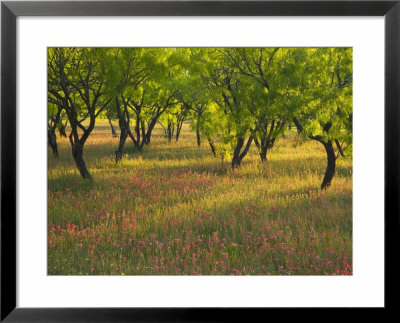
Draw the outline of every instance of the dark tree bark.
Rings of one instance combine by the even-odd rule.
[[[75,161],[77,167],[81,175],[84,179],[89,179],[91,180],[92,178],[87,168],[83,158],[83,145],[78,142],[72,145],[72,154]]]
[[[322,190],[328,188],[331,184],[333,177],[335,173],[336,161],[336,157],[334,149],[331,141],[326,142],[328,143],[321,143],[323,144],[327,154],[327,166],[325,174],[322,182],[321,187]]]
[[[179,127],[178,125],[175,136],[176,143],[178,141],[181,131],[182,126]]]
[[[273,144],[267,144],[269,143],[265,140],[261,140],[261,143],[259,142],[257,138],[254,138],[255,143],[259,151],[259,155],[261,159],[262,164],[263,163],[267,162],[267,154],[268,150],[271,146],[272,149]]]
[[[172,122],[168,121],[167,132],[167,137],[169,142],[171,142],[172,138],[174,135],[175,130],[174,125]]]
[[[142,121],[140,122],[141,126],[142,138],[142,142],[141,146],[143,146],[143,145],[146,141],[146,136],[145,125],[144,121]]]
[[[118,162],[122,159],[123,153],[123,149],[128,135],[131,138],[136,148],[138,146],[137,142],[133,136],[130,130],[129,125],[130,119],[129,114],[127,110],[127,104],[124,102],[123,106],[121,108],[120,103],[118,98],[116,98],[115,101],[119,124],[120,130],[120,135],[118,149],[115,153],[116,157],[116,162]]]
[[[107,117],[111,130],[113,138],[114,137],[118,137],[118,135],[115,130],[110,118],[108,117]]]
[[[250,136],[245,147],[243,151],[240,155],[239,157],[241,162],[242,160],[247,154],[250,148],[251,144],[253,140],[253,138],[254,137]]]
[[[71,132],[69,136],[69,140],[71,145],[73,158],[80,173],[82,178],[92,180],[92,178],[87,168],[83,158],[83,151],[84,145],[87,139],[94,128],[96,115],[92,113],[90,117],[90,122],[88,128],[83,127],[76,119],[76,109],[68,109],[67,114],[70,121],[71,128]],[[78,130],[78,126],[83,132],[82,137],[79,137]]]
[[[345,157],[345,155],[341,145],[338,140],[335,140],[335,143],[341,156],[344,157]]]
[[[178,118],[176,129],[176,133],[175,137],[176,141],[178,141],[181,131],[183,124],[184,120],[185,122],[186,117],[186,113],[184,114],[179,117]]]
[[[66,112],[71,128],[71,132],[69,138],[72,150],[72,154],[79,172],[84,179],[92,179],[83,159],[83,149],[86,141],[93,130],[95,125],[95,120],[111,101],[110,99],[102,99],[105,93],[103,88],[104,82],[104,70],[97,61],[92,60],[85,49],[67,48],[57,48],[48,61],[48,90],[49,94],[48,101],[57,105],[60,109]],[[82,109],[86,109],[86,113],[81,120],[78,111],[82,111]],[[82,101],[78,104],[74,98],[74,95],[79,95]],[[83,123],[88,117],[90,121],[88,126],[84,126]],[[70,78],[71,74],[76,77]],[[81,133],[79,135],[78,128]]]
[[[233,156],[232,161],[232,169],[236,169],[236,168],[240,167],[241,162],[240,155],[241,150],[244,144],[244,138],[238,138],[237,141],[236,147],[235,147]]]
[[[52,149],[53,155],[54,157],[58,157],[58,150],[57,143],[56,130],[60,122],[61,116],[62,108],[60,105],[57,110],[57,112],[55,116],[51,115],[48,125],[48,142],[50,146]],[[61,135],[61,130],[60,133]]]
[[[201,145],[201,138],[199,129],[196,127],[196,132],[197,146],[200,147]]]
[[[266,147],[262,147],[259,153],[260,157],[262,162],[265,163],[267,162],[267,154],[268,148]]]
[[[129,97],[126,102],[128,107],[133,111],[136,117],[136,124],[135,128],[136,136],[136,140],[130,130],[128,134],[134,143],[136,148],[140,151],[144,145],[150,144],[152,132],[161,115],[163,114],[168,107],[174,104],[173,100],[175,92],[170,95],[164,102],[160,103],[156,103],[147,111],[150,115],[150,119],[147,123],[147,130],[146,127],[146,123],[141,114],[141,110],[144,105],[145,90],[140,99],[141,100],[135,101]]]
[[[323,180],[321,184],[321,190],[326,189],[330,186],[335,173],[336,163],[337,158],[335,154],[334,148],[331,140],[324,141],[322,136],[317,135],[315,136],[307,136],[311,139],[320,142],[324,146],[327,156],[327,165],[325,173]],[[293,118],[293,120],[299,133],[303,132],[303,127],[297,118]],[[332,122],[327,122],[323,127],[324,132],[328,133],[332,126]]]
[[[115,151],[116,158],[116,162],[119,162],[122,158],[124,145],[126,141],[127,135],[127,131],[125,128],[121,128],[119,144],[118,149],[119,150]]]
[[[262,163],[267,162],[267,156],[268,150],[273,148],[274,144],[280,133],[282,133],[283,129],[286,123],[283,119],[273,120],[270,122],[264,120],[257,125],[260,141],[255,136],[254,140],[259,152],[259,154]]]
[[[149,144],[150,144],[151,139],[151,135],[154,128],[156,124],[158,118],[159,117],[155,118],[148,124],[147,132],[145,133],[145,137],[144,144],[148,145]]]
[[[50,146],[52,149],[53,155],[56,157],[58,157],[58,150],[57,146],[56,135],[54,129],[48,129],[48,142]]]
[[[67,138],[66,129],[66,125],[67,127],[68,120],[64,123],[66,124],[62,124],[61,122],[61,126],[59,128],[59,132],[60,136]]]
[[[215,147],[213,141],[209,138],[207,138],[212,152],[213,156],[216,157],[216,152]]]
[[[238,138],[237,141],[236,147],[235,147],[233,156],[232,161],[232,169],[239,168],[243,159],[249,151],[253,138],[254,137],[250,136],[247,142],[245,147],[241,153],[241,151],[243,147],[245,141],[244,138]]]

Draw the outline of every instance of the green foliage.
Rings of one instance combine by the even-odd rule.
[[[104,103],[119,98],[120,104],[124,105],[128,123],[132,124],[138,132],[147,132],[150,137],[153,126],[158,122],[164,126],[171,125],[175,129],[186,119],[191,120],[193,130],[214,144],[219,155],[230,157],[239,138],[254,137],[258,147],[272,148],[274,144],[287,130],[287,126],[295,118],[301,125],[303,137],[334,142],[347,156],[351,156],[352,146],[352,48],[49,48],[49,115],[58,107],[64,108],[66,98],[75,104],[78,118],[86,118],[89,112],[88,103],[95,105],[94,116],[118,119],[117,105]],[[62,77],[67,78],[68,98],[63,94]],[[89,81],[91,89],[85,92],[81,86],[85,81]],[[100,89],[102,95],[94,101],[89,100]]]

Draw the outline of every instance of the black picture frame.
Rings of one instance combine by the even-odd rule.
[[[260,1],[86,1],[72,2],[42,1],[5,1],[1,3],[1,286],[1,322],[90,322],[137,322],[148,321],[155,322],[178,321],[236,321],[243,313],[247,316],[264,315],[263,309],[215,308],[211,309],[179,308],[61,308],[57,309],[43,308],[16,308],[17,291],[16,286],[16,165],[17,161],[16,150],[16,34],[16,20],[18,16],[385,16],[385,190],[385,310],[396,309],[396,299],[393,292],[399,281],[395,263],[398,257],[399,233],[399,220],[400,134],[400,1]]]

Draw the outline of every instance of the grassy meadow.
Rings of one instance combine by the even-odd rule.
[[[168,142],[161,127],[155,128],[150,146],[145,146],[143,152],[136,153],[128,137],[122,161],[116,164],[114,152],[120,139],[112,137],[108,122],[99,119],[84,148],[85,162],[94,178],[93,182],[81,179],[74,163],[68,138],[58,138],[59,158],[54,158],[49,148],[48,155],[48,275],[352,275],[352,159],[338,158],[336,173],[330,188],[324,192],[319,189],[326,167],[326,154],[322,145],[314,141],[302,141],[293,129],[278,140],[274,148],[268,153],[268,163],[262,164],[254,144],[239,170],[232,171],[228,160],[213,157],[208,143],[203,141],[201,147],[197,147],[195,134],[186,122],[178,142]]]

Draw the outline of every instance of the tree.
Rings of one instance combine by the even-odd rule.
[[[352,152],[352,50],[349,48],[320,48],[310,50],[307,68],[305,72],[307,75],[307,82],[304,87],[303,97],[306,102],[293,119],[298,131],[309,138],[315,140],[323,145],[327,156],[327,165],[324,177],[321,185],[321,189],[325,189],[330,186],[335,173],[336,165],[336,159],[340,156],[351,156]]]
[[[112,83],[116,89],[117,94],[114,99],[114,107],[119,120],[120,134],[120,139],[118,149],[115,153],[117,163],[122,157],[123,148],[128,135],[135,147],[139,151],[143,150],[143,146],[150,143],[152,131],[163,113],[169,108],[177,103],[174,97],[176,90],[175,90],[169,74],[170,70],[167,61],[171,49],[154,49],[124,48],[126,49],[115,49],[112,54],[115,67],[112,74],[108,77],[114,81]],[[133,131],[129,127],[133,123]]]
[[[249,112],[255,121],[252,134],[262,162],[267,161],[267,153],[274,145],[278,137],[283,134],[286,129],[287,123],[295,105],[293,101],[297,100],[299,94],[297,89],[299,80],[297,71],[301,71],[303,49],[277,48],[227,48],[222,51],[225,55],[230,65],[235,68],[244,76],[252,80],[251,84],[252,88],[252,97],[251,108]]]
[[[48,142],[52,150],[54,156],[58,158],[58,151],[56,135],[56,130],[60,122],[61,118],[62,109],[60,106],[53,104],[49,103],[48,106]]]
[[[108,89],[105,79],[105,74],[107,67],[107,60],[104,49],[90,48],[49,48],[48,53],[48,99],[51,104],[54,104],[66,112],[71,128],[69,139],[71,145],[73,158],[80,173],[84,179],[91,179],[91,176],[87,168],[83,158],[83,149],[87,139],[94,128],[96,119],[100,113],[104,110],[111,100],[107,94]]]
[[[186,103],[179,102],[179,103],[173,106],[168,112],[163,114],[160,118],[159,124],[163,127],[166,136],[170,142],[174,136],[176,141],[178,141],[184,121],[187,119],[190,114],[190,111]]]
[[[227,124],[225,128],[212,126],[208,128],[206,132],[209,140],[212,151],[215,151],[215,142],[211,137],[211,135],[219,137],[224,146],[225,157],[232,156],[231,164],[233,169],[240,167],[242,160],[248,152],[253,140],[252,128],[251,128],[253,120],[248,108],[252,105],[251,99],[253,95],[253,88],[251,82],[248,78],[244,78],[238,71],[236,67],[229,65],[229,62],[221,49],[198,49],[192,52],[192,61],[199,62],[192,67],[192,73],[200,77],[202,81],[202,85],[207,91],[202,91],[202,96],[208,99],[208,102],[213,102],[218,109],[223,113],[218,114],[226,120],[221,120],[222,123]],[[212,129],[217,133],[210,134]],[[207,124],[207,121],[199,124]]]
[[[129,109],[129,105],[132,95],[133,97],[150,73],[149,68],[146,67],[146,58],[144,49],[136,48],[117,48],[109,50],[110,64],[114,67],[109,70],[107,77],[115,90],[114,104],[110,104],[108,111],[108,115],[117,115],[120,131],[118,148],[115,152],[117,162],[122,158],[124,146],[128,135],[132,140],[136,147],[137,143],[130,129],[131,115]]]

